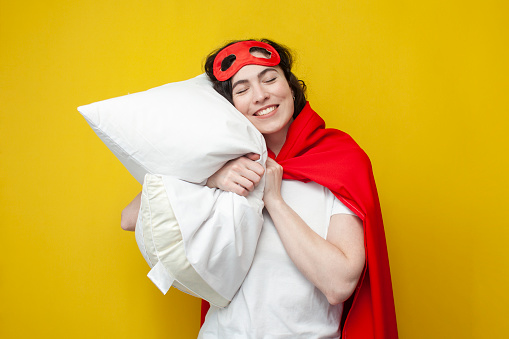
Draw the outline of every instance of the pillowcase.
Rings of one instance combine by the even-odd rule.
[[[141,199],[141,206],[135,231],[136,241],[143,256],[152,269],[147,276],[165,294],[172,285],[184,292],[204,299],[218,307],[224,307],[228,305],[240,287],[251,265],[263,221],[260,213],[263,205],[256,206],[257,195],[263,192],[258,189],[248,198],[179,180],[172,177],[147,174],[144,181]],[[179,204],[184,204],[190,211],[191,216],[199,215],[197,224],[185,218],[178,218]],[[196,235],[187,237],[191,242],[183,240],[183,230]]]
[[[145,173],[154,173],[174,176],[184,180],[196,183],[203,183],[229,160],[251,152],[259,154],[266,152],[264,137],[234,106],[214,90],[206,74],[185,81],[172,83],[137,93],[102,101],[77,108],[95,132],[135,178],[142,184]]]
[[[138,181],[142,183],[146,173],[158,176],[149,176],[152,188],[145,187],[136,230],[136,237],[140,250],[152,269],[148,276],[165,294],[172,285],[189,293],[203,298],[220,307],[226,306],[240,286],[251,265],[263,221],[263,180],[247,198],[204,186],[207,179],[228,161],[251,152],[261,155],[259,162],[264,166],[267,156],[265,141],[260,132],[231,104],[214,90],[207,76],[203,74],[189,80],[165,85],[142,92],[106,100],[77,108],[95,132]],[[152,190],[154,185],[161,189],[163,183],[164,192],[152,201]],[[163,216],[158,222],[153,216],[158,213]],[[184,264],[175,266],[169,264],[176,261]]]

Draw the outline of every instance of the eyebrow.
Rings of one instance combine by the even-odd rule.
[[[258,78],[260,79],[261,78],[267,73],[271,71],[277,71],[276,69],[272,67],[269,67],[265,69],[258,74]],[[244,79],[243,79],[236,81],[232,86],[232,92],[237,85],[241,84],[248,83],[248,80]]]

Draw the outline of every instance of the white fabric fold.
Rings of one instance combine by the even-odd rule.
[[[148,276],[150,280],[154,283],[163,294],[166,294],[172,285],[175,279],[171,275],[165,268],[163,264],[159,261],[149,272],[147,276]]]

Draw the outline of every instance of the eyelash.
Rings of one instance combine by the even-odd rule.
[[[278,77],[272,77],[274,78],[270,78],[270,79],[263,82],[268,83],[274,82],[277,78]],[[238,91],[234,94],[241,94],[247,91],[247,89],[243,89]]]

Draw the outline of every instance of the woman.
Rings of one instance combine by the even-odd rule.
[[[230,43],[207,57],[205,69],[216,90],[225,97],[264,135],[271,158],[267,160],[265,173],[262,166],[256,162],[258,155],[250,154],[231,161],[206,181],[208,186],[234,192],[246,196],[259,183],[261,176],[265,174],[264,209],[264,223],[253,263],[241,288],[228,306],[222,309],[211,307],[200,332],[200,338],[337,338],[341,336],[340,325],[345,303],[357,288],[355,305],[347,322],[349,332],[343,331],[343,336],[397,338],[390,280],[378,202],[368,160],[363,151],[343,132],[323,129],[323,122],[310,107],[305,98],[305,85],[291,73],[292,57],[286,48],[269,40],[256,41],[249,40]],[[375,241],[374,252],[383,257],[381,266],[373,259],[373,266],[382,270],[382,278],[374,277],[383,287],[370,288],[370,272],[366,269],[365,228],[374,225],[379,229],[374,234],[379,236],[381,227],[382,238]],[[135,199],[123,213],[123,228],[133,228],[138,203]],[[377,309],[378,315],[372,310],[381,304],[384,309]],[[359,284],[362,274],[367,284]],[[366,239],[367,246],[373,243],[370,239]]]

